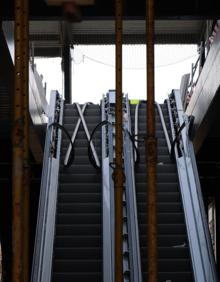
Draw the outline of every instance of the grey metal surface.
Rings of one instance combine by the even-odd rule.
[[[174,43],[178,44],[182,43],[195,44],[199,42],[205,22],[201,20],[155,20],[155,39],[157,44],[161,44]],[[30,21],[30,41],[33,42],[35,51],[34,52],[36,56],[60,56],[61,40],[61,36],[60,31],[62,22],[56,21]],[[107,20],[84,20],[79,23],[75,23],[70,27],[74,44],[114,44],[114,20],[109,19]],[[145,44],[145,20],[134,20],[124,19],[124,28],[123,32],[124,36],[124,42],[128,44]]]
[[[54,128],[49,126],[55,121],[55,114],[57,107],[57,103],[58,93],[52,90],[51,97],[49,113],[49,119],[45,143],[44,159],[43,166],[41,185],[38,213],[37,229],[36,234],[35,247],[32,270],[31,281],[34,282],[39,282],[50,281],[51,277],[51,273],[53,252],[54,229],[55,227],[56,204],[57,198],[58,180],[58,176],[60,157],[61,133],[58,129],[57,144],[57,152],[56,156],[51,156],[51,144],[54,134],[53,132]],[[58,122],[62,124],[63,101],[61,101],[59,117]]]
[[[115,278],[114,276],[115,272],[115,263],[114,236],[115,232],[114,207],[114,185],[112,177],[113,170],[110,164],[114,161],[113,138],[113,127],[112,125],[113,121],[110,115],[108,115],[107,108],[108,106],[104,95],[101,103],[102,107],[102,121],[108,120],[109,124],[102,127],[102,189],[103,221],[103,282],[114,282]]]
[[[163,115],[160,105],[156,102],[155,105],[156,103],[157,108],[160,118],[162,126],[166,141],[169,152],[171,152],[171,145],[170,140],[166,126],[166,125]]]
[[[111,188],[112,188],[109,183],[109,178],[110,180],[111,176],[109,173],[109,158],[107,157],[102,160],[102,170],[103,174],[102,181],[102,195],[103,201],[102,199],[103,211],[103,281],[106,282],[112,282],[114,281],[113,276],[114,278],[114,249],[113,245],[114,239],[112,242],[114,232],[113,228],[112,219],[113,215],[111,209],[111,202],[112,197]]]
[[[139,103],[138,103],[135,108],[135,123],[134,128],[135,126],[134,130],[135,144],[135,145],[138,150],[138,117]],[[135,151],[135,161],[137,160],[137,156]]]
[[[126,118],[123,123],[124,127],[124,135],[123,133],[124,144],[123,148],[124,154],[124,163],[126,180],[125,183],[125,188],[126,200],[128,223],[127,222],[128,227],[129,249],[129,254],[131,278],[130,281],[137,282],[142,282],[141,260],[140,255],[139,230],[137,214],[137,208],[136,191],[135,182],[134,159],[134,150],[133,145],[130,138],[129,133],[131,133],[130,107],[128,97],[126,94]]]
[[[210,237],[208,233],[207,219],[205,215],[201,192],[200,184],[192,145],[187,135],[187,128],[184,128],[181,133],[183,155],[179,156],[176,148],[175,153],[179,180],[184,211],[191,256],[195,282],[196,281],[201,282],[208,282],[217,281],[217,277],[216,272],[212,247],[211,246]],[[180,125],[185,121],[187,124],[187,118],[184,114],[182,103],[179,91],[174,91],[174,95],[176,104],[176,108],[178,116],[178,120]],[[173,121],[170,111],[170,121],[172,125]]]
[[[140,254],[139,238],[136,201],[134,173],[134,158],[133,160],[134,149],[129,134],[131,132],[130,115],[128,96],[123,98],[123,149],[123,154],[126,180],[123,195],[123,275],[123,281],[129,281],[138,282],[142,281]],[[109,123],[102,128],[102,163],[103,185],[103,240],[104,244],[103,255],[103,267],[104,271],[103,281],[107,282],[115,280],[114,273],[115,264],[114,259],[114,195],[114,185],[112,177],[114,163],[115,130],[115,91],[111,90],[107,94],[102,101],[102,121],[107,120]],[[110,242],[107,247],[105,242]]]
[[[192,96],[189,104],[186,110],[186,114],[190,116],[191,115],[195,116],[194,124],[194,128],[195,134],[193,142],[194,144],[195,150],[197,153],[207,135],[215,117],[218,115],[219,103],[219,98],[217,103],[214,98],[219,97],[220,73],[219,65],[220,55],[220,31],[219,29],[216,35],[214,41],[211,46],[209,52],[195,88],[194,92]]]
[[[186,100],[187,91],[189,86],[190,80],[190,74],[186,74],[182,76],[181,80],[180,89],[180,93],[181,99],[183,106],[183,108],[185,108]]]
[[[34,125],[40,127],[38,126],[45,125],[47,122],[47,110],[48,106],[44,91],[43,93],[39,91],[38,84],[39,82],[36,81],[35,75],[30,65],[29,66],[29,109],[30,115]],[[43,96],[45,97],[40,97]]]

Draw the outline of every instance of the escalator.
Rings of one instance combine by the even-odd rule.
[[[36,236],[34,260],[32,270],[32,281],[88,281],[102,281],[102,248],[101,225],[102,220],[101,215],[101,173],[91,165],[88,156],[88,144],[87,135],[101,119],[100,110],[100,106],[87,103],[82,107],[79,105],[65,105],[58,93],[54,91],[51,95],[49,114],[49,119],[46,137],[40,199],[38,214],[38,220]],[[100,156],[100,152],[101,135],[99,130],[96,134],[93,144],[96,159]]]
[[[167,145],[159,114],[156,107],[156,134],[158,150],[157,163],[157,209],[158,231],[158,281],[194,281],[193,277],[188,244],[180,191],[179,188],[177,171],[175,162],[171,159]],[[138,149],[140,153],[140,161],[135,170],[136,186],[138,214],[140,241],[141,256],[142,262],[143,281],[147,281],[147,215],[146,202],[147,196],[146,171],[145,148],[144,138],[146,135],[146,103],[139,103],[138,112],[138,138],[140,141],[138,144]],[[163,112],[163,116],[166,123],[167,128],[169,128],[169,118],[166,103],[161,106]],[[135,112],[136,106],[131,107],[133,129],[135,126]]]
[[[190,129],[193,118],[185,116],[178,91],[173,91],[167,100],[161,105],[155,104],[156,115],[155,119],[156,125],[157,149],[157,189],[158,253],[158,281],[217,281],[214,259],[202,197],[192,142],[190,140]],[[144,139],[147,135],[146,128],[146,103],[141,103],[135,107],[132,106],[131,113],[134,134],[137,139],[136,144],[140,153],[140,162],[135,168],[137,203],[141,257],[141,264],[143,281],[147,281],[147,211],[146,206],[147,192],[146,166],[144,144]]]
[[[86,134],[81,122],[74,144],[74,160],[72,165],[67,168],[60,167],[57,209],[55,235],[52,281],[101,281],[102,273],[102,264],[101,259],[102,255],[101,220],[101,173],[91,165],[88,156],[88,150]],[[67,129],[71,136],[79,118],[79,114],[75,105],[65,105],[64,109],[63,126]],[[99,122],[101,118],[100,111],[100,106],[89,104],[86,108],[84,113],[85,121],[88,127],[90,133],[95,126]],[[61,164],[63,163],[69,144],[67,137],[63,134],[62,138],[61,153]],[[99,132],[96,139],[97,153],[100,158],[101,133]]]
[[[114,282],[115,264],[114,236],[115,232],[114,211],[114,187],[113,176],[115,165],[115,91],[111,91],[103,98],[100,106],[87,103],[81,106],[77,103],[73,105],[65,105],[57,92],[52,93],[51,98],[48,124],[44,155],[44,160],[35,247],[35,252],[32,273],[32,282],[56,281],[93,281]],[[216,282],[217,278],[215,270],[215,266],[202,199],[192,144],[188,135],[191,119],[183,115],[180,98],[177,92],[173,92],[163,105],[156,104],[156,132],[158,148],[157,171],[157,207],[158,229],[158,282],[178,282],[187,281],[203,282]],[[147,193],[147,186],[144,141],[146,134],[146,103],[142,102],[137,105],[130,105],[128,97],[123,96],[123,155],[125,179],[123,194],[123,282],[147,282],[147,211],[146,207]]]

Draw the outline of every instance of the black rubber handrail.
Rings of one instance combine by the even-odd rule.
[[[101,122],[96,125],[92,132],[90,136],[90,138],[88,142],[88,156],[91,163],[95,168],[100,169],[100,168],[96,163],[94,158],[93,155],[91,148],[91,142],[93,137],[95,133],[98,128],[103,126],[107,124],[112,124],[109,121],[105,120]]]
[[[111,124],[109,121],[105,120],[96,125],[92,132],[90,136],[90,140],[88,142],[88,153],[89,159],[91,163],[95,168],[100,169],[99,165],[98,167],[95,161],[92,153],[90,144],[92,140],[93,136],[98,128],[108,124],[112,125]],[[135,165],[139,163],[140,161],[140,154],[136,146],[135,145],[135,139],[129,131],[127,131],[127,132],[132,143],[134,149],[136,153],[137,158],[135,162]]]
[[[129,136],[131,142],[136,153],[136,157],[135,164],[136,166],[140,161],[140,154],[138,149],[135,144],[135,141],[140,142],[134,138],[136,137],[134,136],[127,130],[127,132]]]
[[[73,143],[71,139],[70,135],[66,128],[62,125],[56,122],[54,122],[50,124],[48,128],[53,127],[54,127],[58,128],[63,131],[69,140],[71,145],[71,149],[70,156],[66,165],[64,164],[63,164],[66,168],[71,166],[74,160],[74,156],[75,156],[74,152],[74,148]]]
[[[185,121],[184,121],[176,133],[176,137],[174,139],[171,144],[171,153],[170,153],[172,158],[174,158],[174,151],[175,145],[179,140],[180,134],[186,125]]]

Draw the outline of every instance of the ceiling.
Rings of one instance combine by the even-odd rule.
[[[85,20],[79,23],[69,24],[59,21],[30,21],[30,41],[33,47],[35,56],[59,56],[64,30],[67,28],[70,40],[74,45],[81,44],[114,44],[115,40],[114,20]],[[205,21],[201,20],[156,20],[155,25],[155,44],[198,44],[200,41],[202,32],[204,31],[205,25]],[[145,30],[145,20],[125,20],[123,26],[124,26],[123,35],[123,42],[126,44],[145,44],[146,39]]]
[[[155,0],[155,15],[157,19],[174,19],[211,18],[217,18],[220,13],[220,1],[216,0],[211,0],[207,1],[203,0],[186,0],[182,1],[170,0]],[[30,20],[47,20],[56,19],[60,20],[62,17],[62,9],[59,7],[48,7],[45,0],[29,0]],[[115,0],[95,0],[95,4],[96,5],[82,8],[82,15],[83,19],[101,19],[99,18],[105,19],[109,18],[114,17],[114,8]],[[146,11],[145,13],[146,0],[140,0],[136,1],[130,0],[124,0],[124,14],[125,18],[131,18],[142,19],[145,17]],[[0,3],[0,13],[4,20],[13,19],[14,9],[13,5],[14,1],[2,0]]]
[[[62,39],[67,30],[69,41],[74,44],[114,44],[115,40],[114,29],[114,4],[115,0],[95,0],[95,6],[81,8],[81,21],[76,23],[68,23],[68,25],[63,22],[62,11],[61,7],[48,7],[45,0],[29,0],[30,37],[29,38],[34,51],[34,56],[52,57],[61,55]],[[155,0],[155,44],[200,44],[201,35],[205,29],[205,23],[206,19],[215,19],[220,13],[220,1],[214,0],[205,1],[199,0],[186,0],[182,1],[166,0]],[[145,23],[146,5],[145,0],[139,0],[135,2],[131,0],[124,0],[124,19],[123,44],[145,44]],[[10,24],[12,23],[14,12],[13,1],[3,0],[0,3],[0,12],[4,21]]]

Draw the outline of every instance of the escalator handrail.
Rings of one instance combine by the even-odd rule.
[[[102,209],[103,235],[103,281],[108,282],[114,282],[115,267],[114,248],[114,191],[113,180],[111,176],[114,169],[108,164],[113,161],[113,147],[109,145],[109,140],[111,140],[112,132],[112,126],[106,127],[108,126],[102,126],[102,163],[101,161],[102,167]],[[101,104],[102,121],[106,121],[106,100],[103,94],[103,98]],[[111,125],[112,123],[110,120],[109,122]]]
[[[168,132],[162,111],[160,106],[159,103],[155,102],[155,104],[157,108],[161,122],[163,130],[165,137],[165,138],[169,152],[170,154],[171,152],[171,144]],[[135,112],[135,137],[138,136],[138,114],[141,101],[136,105]],[[138,139],[136,139],[134,140],[135,144],[135,148],[139,149],[138,148]]]
[[[171,144],[170,139],[168,133],[168,132],[164,118],[161,108],[159,104],[160,103],[155,102],[155,103],[157,107],[161,122],[162,126],[166,141],[169,152],[171,155]]]
[[[89,159],[92,165],[97,169],[101,169],[101,166],[98,166],[94,158],[94,156],[92,152],[91,144],[93,137],[97,130],[99,128],[103,126],[107,126],[105,125],[110,124],[111,126],[111,123],[106,120],[104,120],[102,121],[96,125],[92,132],[90,136],[90,139],[88,141],[88,153]]]
[[[139,112],[140,102],[136,105],[135,110],[135,122],[134,135],[135,137],[138,136],[138,120]],[[134,140],[135,144],[134,142],[134,145],[138,151],[138,140]],[[137,155],[135,155],[135,162],[137,159]]]
[[[187,230],[190,252],[195,282],[214,282],[218,281],[216,272],[214,259],[205,212],[204,205],[202,198],[201,190],[197,168],[195,158],[192,142],[190,140],[187,133],[187,124],[181,131],[180,136],[182,143],[182,150],[183,154],[179,157],[177,145],[175,147],[175,155],[176,161],[183,206]],[[178,118],[180,127],[184,122],[188,123],[186,117],[184,119],[184,113],[179,93],[176,89],[172,94],[175,100]],[[173,139],[175,139],[174,124],[171,108],[170,100],[168,98],[167,103]]]
[[[60,158],[61,136],[61,130],[50,126],[51,123],[57,122],[62,125],[63,113],[63,101],[60,97],[58,91],[52,91],[51,94],[49,110],[49,118],[45,142],[43,165],[40,192],[39,202],[37,223],[35,241],[34,253],[32,267],[31,282],[40,282],[51,281],[52,260],[53,254],[53,247],[55,227],[56,207],[58,184],[58,177]],[[56,152],[54,155],[54,150],[51,150],[51,145],[56,142]]]
[[[49,124],[48,128],[53,127],[60,129],[63,133],[64,132],[70,143],[70,154],[68,158],[67,162],[64,162],[63,166],[66,168],[70,167],[72,164],[74,160],[74,146],[68,131],[67,130],[64,126],[56,122],[54,122]]]

